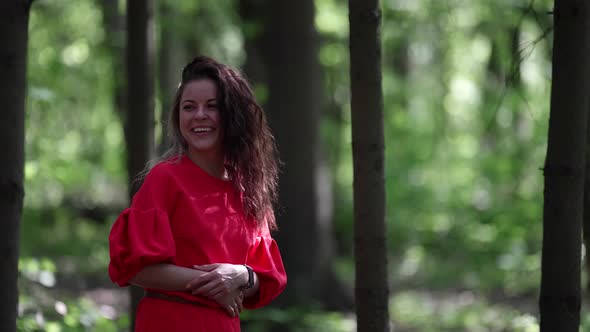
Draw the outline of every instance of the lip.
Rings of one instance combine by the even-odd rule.
[[[198,127],[194,127],[190,128],[190,132],[197,135],[208,134],[213,132],[217,129],[211,126],[196,126]],[[200,131],[193,131],[196,129],[206,129],[208,130]]]
[[[194,133],[196,132],[191,132],[191,135],[197,137],[203,137],[208,136],[212,134],[212,132],[200,132]]]
[[[191,131],[189,136],[196,140],[203,140],[203,139],[207,140],[212,138],[215,137],[215,131],[194,132],[193,132]]]

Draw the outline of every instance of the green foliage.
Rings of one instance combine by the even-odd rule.
[[[17,331],[22,332],[79,332],[83,331],[112,332],[120,331],[129,326],[129,321],[127,316],[123,315],[115,319],[112,315],[112,309],[105,307],[99,307],[89,299],[73,297],[63,302],[60,300],[54,300],[53,305],[41,306],[29,297],[21,295],[19,302],[26,308],[17,321]]]
[[[100,12],[94,2],[86,0],[70,4],[60,1],[41,1],[35,4],[31,13],[30,26],[28,68],[28,95],[26,121],[25,207],[59,207],[65,200],[74,199],[86,204],[112,203],[111,199],[118,200],[124,199],[125,181],[122,127],[112,107],[112,76],[107,74],[111,71],[111,65],[103,47],[104,37]]]
[[[80,267],[86,264],[96,264],[96,262],[89,262],[88,257],[81,257],[77,262],[71,261],[66,262],[63,257],[57,260],[47,257],[20,257],[19,262],[19,287],[20,291],[19,302],[19,316],[17,320],[17,330],[21,332],[53,331],[58,332],[93,331],[120,331],[129,325],[127,314],[116,312],[115,308],[106,304],[100,305],[86,295],[82,295],[64,285],[57,283],[57,278],[62,283],[68,278],[74,280],[84,275]],[[82,255],[86,255],[87,251],[77,251]],[[99,266],[104,267],[104,263],[98,263]],[[91,271],[95,274],[99,271]]]
[[[97,273],[102,274],[106,279],[105,270],[108,263],[108,232],[111,224],[105,220],[99,222],[73,216],[68,209],[56,209],[38,210],[28,208],[24,210],[22,227],[23,239],[20,250],[21,264],[37,264],[36,261],[46,262],[46,259],[57,260],[60,265],[70,266],[69,273],[83,273],[88,274]],[[56,273],[57,268],[53,267],[49,272]],[[25,265],[25,267],[30,266],[34,267],[36,265]]]
[[[390,306],[395,325],[410,331],[536,331],[538,323],[531,305],[535,300],[539,282],[542,206],[542,168],[545,151],[550,85],[550,36],[544,33],[551,26],[544,15],[550,8],[550,1],[415,1],[383,1],[382,46],[388,236],[391,285],[395,291]],[[128,326],[128,316],[117,307],[116,315],[82,294],[86,289],[112,287],[105,272],[108,260],[107,238],[111,220],[127,203],[123,126],[113,107],[114,74],[111,54],[106,45],[101,9],[97,1],[38,0],[34,4],[30,22],[26,127],[25,204],[22,227],[20,271],[21,305],[18,331],[120,331]],[[345,282],[353,284],[352,175],[347,2],[342,0],[316,0],[316,27],[322,36],[319,54],[325,88],[321,130],[324,152],[333,174],[334,198],[334,228],[339,256],[333,267]],[[158,17],[157,24],[171,27],[183,41],[188,56],[203,52],[238,66],[244,61],[244,36],[238,21],[236,0],[168,1],[174,16]],[[266,309],[243,313],[244,331],[264,331],[277,326],[294,331],[354,331],[354,317],[341,313],[322,312],[319,308],[289,308],[284,310]],[[255,92],[264,100],[269,88],[260,84]],[[249,26],[245,33],[258,33],[261,26]],[[585,315],[583,331],[590,331],[590,319]],[[493,301],[493,294],[503,294],[504,302]],[[64,306],[68,308],[66,315],[56,310]],[[517,30],[516,51],[512,38]]]
[[[446,297],[441,294],[428,294],[410,291],[401,293],[394,297],[391,304],[391,315],[399,320],[399,325],[403,330],[431,332],[456,331],[461,330],[476,332],[512,331],[517,332],[534,332],[539,330],[537,318],[529,314],[522,313],[505,305],[493,304],[479,298],[473,293],[466,291]]]
[[[548,108],[549,82],[544,75],[548,70],[548,43],[542,38],[545,28],[527,8],[529,3],[440,2],[417,1],[413,2],[383,2],[383,81],[386,152],[386,179],[391,275],[395,283],[422,285],[437,288],[452,285],[487,290],[499,289],[512,294],[533,290],[538,283],[542,203],[542,177],[539,169],[543,166]],[[342,253],[349,254],[352,244],[350,125],[347,110],[348,104],[346,63],[333,54],[346,52],[346,39],[333,26],[344,18],[341,12],[319,14],[317,24],[327,40],[319,54],[326,71],[330,101],[323,133],[330,148],[332,165],[335,170],[336,202],[336,229]],[[514,53],[509,32],[519,28],[518,52]],[[493,72],[489,63],[500,60],[499,73]],[[318,1],[318,8],[328,8],[334,2]],[[545,5],[537,3],[534,10],[541,13]],[[497,13],[510,13],[499,22]],[[341,111],[333,116],[332,108]]]

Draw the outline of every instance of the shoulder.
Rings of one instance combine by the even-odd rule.
[[[144,181],[149,182],[156,182],[165,181],[170,179],[174,177],[176,173],[178,173],[180,169],[179,165],[180,161],[176,158],[169,158],[169,159],[157,162],[148,172],[145,177]]]

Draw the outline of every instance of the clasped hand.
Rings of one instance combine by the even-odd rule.
[[[194,269],[205,272],[205,273],[187,283],[186,290],[195,295],[201,295],[213,299],[225,309],[231,317],[236,317],[243,309],[243,294],[241,287],[246,283],[244,280],[244,270],[241,265],[219,263],[214,264],[200,265],[193,266]]]

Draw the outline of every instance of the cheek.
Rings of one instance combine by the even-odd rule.
[[[219,126],[217,127],[221,127],[223,126],[223,122],[221,118],[221,116],[218,112],[213,115],[212,116],[212,117],[217,125]]]
[[[187,126],[188,126],[188,122],[186,118],[186,114],[183,118],[182,112],[180,115],[179,113],[179,130],[181,135],[185,140],[189,130]]]
[[[181,129],[183,129],[188,125],[190,118],[190,117],[187,113],[183,112],[180,112],[179,117],[179,125]]]

